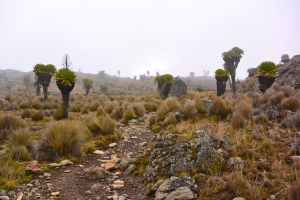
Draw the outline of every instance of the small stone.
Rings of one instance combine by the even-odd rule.
[[[245,200],[245,198],[241,197],[236,197],[232,200]]]
[[[51,192],[51,196],[59,196],[60,194],[60,192],[58,191],[56,192]]]
[[[43,171],[40,167],[38,161],[35,160],[33,161],[25,167],[25,171],[31,173],[39,174],[43,174]]]
[[[96,149],[93,153],[97,155],[105,155],[105,152],[103,151],[97,150]]]
[[[7,191],[6,190],[0,189],[0,196],[6,196]]]
[[[84,193],[88,195],[91,195],[92,194],[91,190],[86,190]]]
[[[7,196],[0,196],[0,200],[9,200],[11,199]]]
[[[64,173],[68,173],[72,171],[70,170],[65,170]]]
[[[22,192],[18,197],[17,200],[22,200],[24,195]]]
[[[102,189],[102,185],[98,183],[94,184],[91,186],[91,192],[95,193],[100,191]]]
[[[70,161],[66,159],[67,160],[62,160],[61,162],[57,163],[50,163],[49,165],[52,167],[59,167],[68,165],[72,165],[74,163]]]
[[[46,177],[51,177],[53,175],[50,173],[46,173],[46,172],[42,175]]]
[[[124,181],[120,180],[116,180],[112,182],[114,183],[111,185],[112,189],[116,189],[116,190],[124,188],[125,184],[124,185]]]
[[[125,200],[127,198],[125,196],[121,195],[120,197],[119,195],[119,200]]]
[[[117,143],[112,143],[108,145],[110,148],[116,147],[117,145]]]
[[[103,166],[105,170],[111,170],[116,168],[116,162],[112,160],[109,161],[101,165],[102,166]]]
[[[146,142],[142,142],[138,145],[141,147],[147,146],[148,143]]]

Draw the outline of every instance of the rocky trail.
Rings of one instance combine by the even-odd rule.
[[[83,162],[56,167],[44,173],[29,183],[18,186],[15,191],[8,192],[7,196],[11,199],[26,200],[33,200],[37,199],[46,200],[50,199],[73,200],[103,200],[107,199],[120,200],[142,200],[147,199],[146,192],[146,185],[143,181],[143,177],[134,175],[131,172],[135,169],[135,165],[130,163],[138,156],[142,154],[147,149],[147,145],[153,136],[153,134],[147,127],[145,120],[135,120],[128,125],[120,127],[123,137],[118,143],[111,143],[107,151],[98,150],[93,153],[93,155],[89,155]]]

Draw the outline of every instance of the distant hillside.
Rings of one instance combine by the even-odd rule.
[[[135,95],[142,94],[146,94],[156,92],[157,87],[154,81],[155,77],[151,76],[142,75],[137,79],[125,77],[112,76],[108,74],[101,70],[98,74],[92,74],[88,73],[76,72],[77,76],[77,82],[74,91],[76,93],[81,93],[83,89],[83,85],[82,81],[85,77],[94,81],[92,93],[96,93],[98,94],[102,93],[115,94],[131,94]],[[34,73],[30,72],[24,72],[17,70],[8,69],[4,70],[0,70],[0,92],[6,94],[12,92],[20,91],[25,89],[23,82],[23,77],[27,74],[31,75],[32,84],[34,83],[35,79]],[[215,80],[216,79],[212,77],[197,76],[193,77],[181,77],[187,85],[189,90],[214,90],[216,86]],[[55,92],[59,92],[55,85],[55,81],[52,80],[50,87],[50,91]],[[32,85],[32,87],[32,93],[34,90]]]

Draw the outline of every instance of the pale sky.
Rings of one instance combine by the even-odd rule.
[[[29,72],[36,63],[54,64],[57,68],[61,68],[61,60],[65,52],[69,54],[73,63],[73,69],[77,71],[80,67],[82,72],[96,73],[101,70],[113,75],[120,69],[122,76],[131,76],[144,74],[148,69],[153,76],[157,72],[185,76],[193,71],[198,75],[203,75],[203,69],[209,69],[212,76],[215,69],[223,66],[221,54],[235,46],[242,48],[245,52],[237,71],[238,78],[244,78],[247,74],[247,68],[256,67],[261,61],[270,60],[278,63],[282,54],[287,53],[292,56],[300,53],[300,0],[153,0],[0,0],[0,69],[11,68]]]

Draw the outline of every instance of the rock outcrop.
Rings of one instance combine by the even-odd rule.
[[[209,174],[213,174],[220,171],[223,167],[226,162],[226,158],[223,157],[223,154],[220,154],[218,150],[224,146],[226,142],[222,140],[214,139],[207,133],[201,130],[194,133],[191,138],[184,139],[177,135],[173,134],[169,134],[163,137],[157,136],[155,140],[156,144],[150,155],[149,162],[145,169],[144,176],[146,180],[151,181],[156,180],[157,177],[163,177],[178,176],[183,173],[195,172],[199,172]]]
[[[170,89],[170,96],[182,97],[183,96],[187,95],[187,87],[184,81],[182,80],[178,77],[177,78],[176,76],[175,81],[172,85]]]
[[[168,179],[164,180],[165,181],[160,180],[151,188],[152,192],[156,194],[155,195],[154,200],[191,200],[196,198],[196,196],[192,190],[196,190],[197,186],[194,179],[190,177],[177,177],[173,176]]]
[[[296,89],[300,89],[300,55],[296,55],[288,62],[284,64],[281,64],[277,67],[279,67],[279,74],[277,79],[275,81],[281,85],[288,85],[295,88]]]

